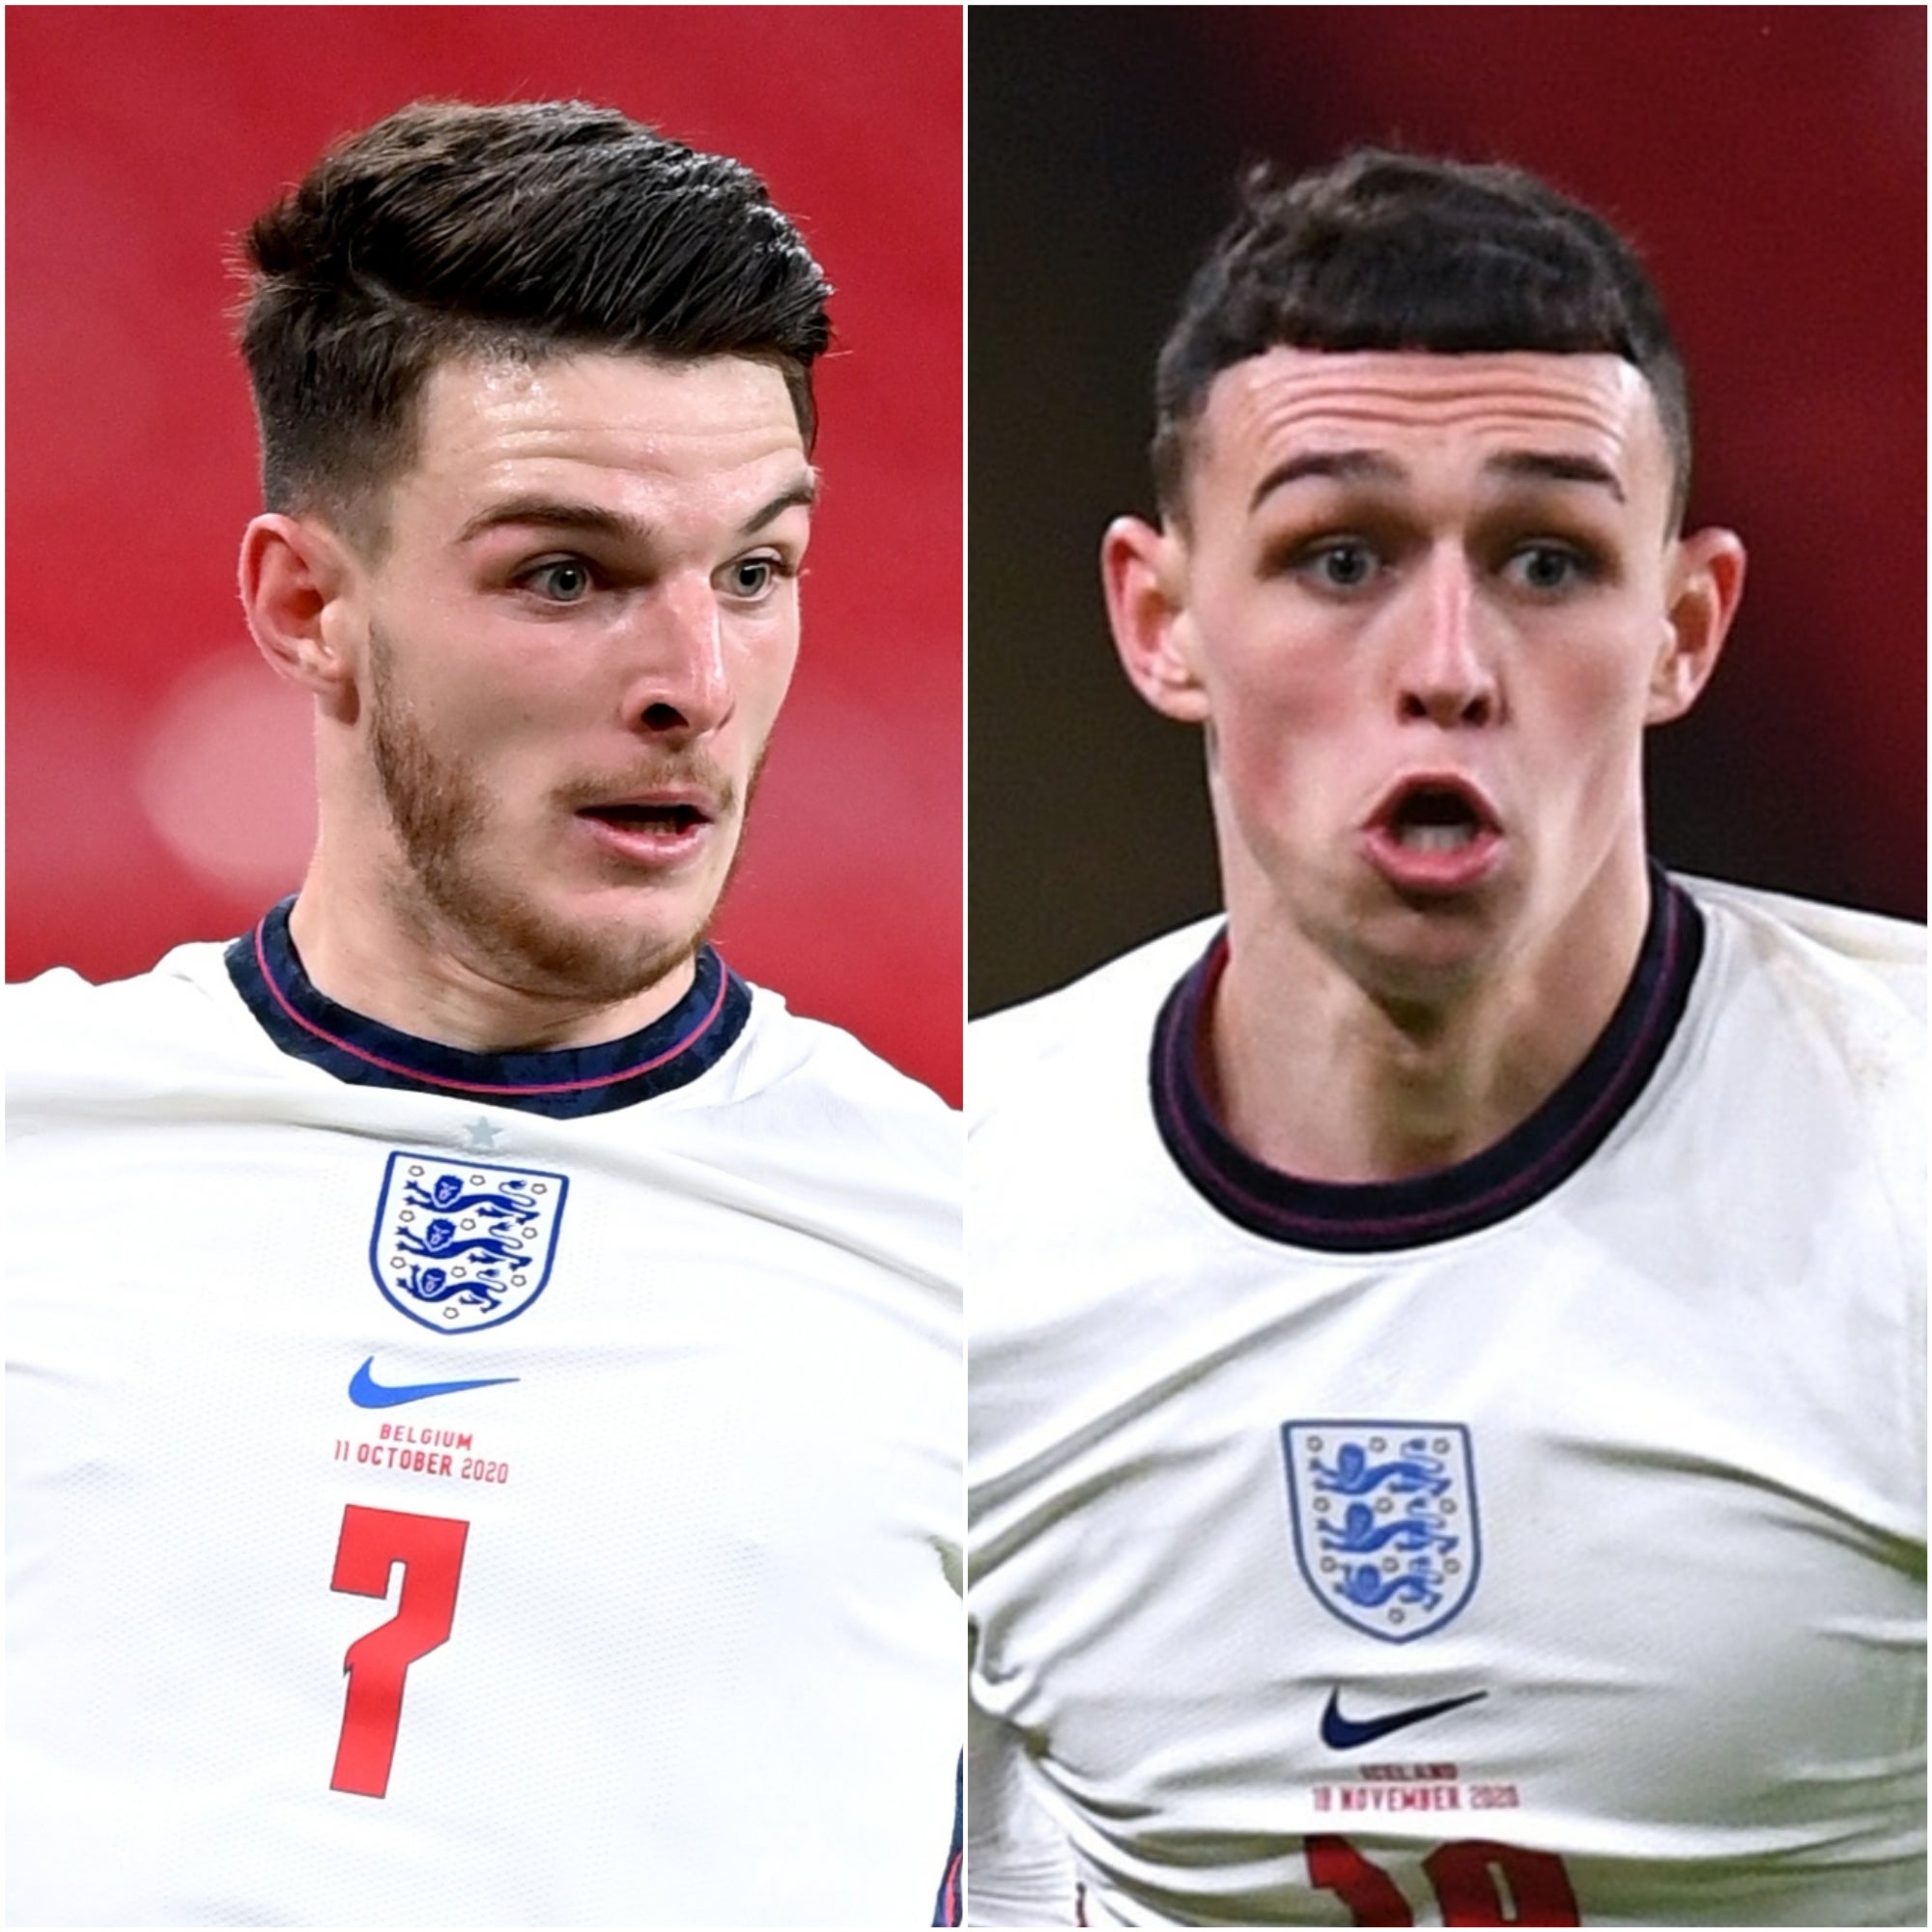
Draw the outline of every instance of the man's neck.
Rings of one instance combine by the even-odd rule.
[[[588,998],[526,983],[481,958],[433,918],[400,920],[378,888],[355,894],[339,885],[318,858],[290,915],[290,936],[310,983],[341,1007],[414,1037],[471,1051],[491,1053],[544,1051],[601,1044],[642,1029],[673,1009],[693,984],[696,963],[689,953],[643,991],[616,1001]]]
[[[1229,963],[1205,1018],[1199,1064],[1211,1104],[1234,1141],[1269,1167],[1304,1179],[1340,1183],[1390,1181],[1453,1165],[1493,1145],[1529,1118],[1577,1070],[1607,1025],[1637,965],[1649,898],[1640,869],[1637,891],[1614,886],[1509,955],[1504,965],[1437,999],[1391,996],[1372,987],[1286,923],[1242,921],[1231,908]]]

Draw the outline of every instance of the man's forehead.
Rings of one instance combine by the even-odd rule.
[[[1616,355],[1512,352],[1465,355],[1381,351],[1329,352],[1279,347],[1222,370],[1213,383],[1203,413],[1200,456],[1234,473],[1261,476],[1287,458],[1313,451],[1384,451],[1399,461],[1422,450],[1437,455],[1465,442],[1473,458],[1507,444],[1591,457],[1621,474],[1665,460],[1661,420],[1650,385],[1636,368]]]
[[[772,363],[737,355],[675,359],[627,353],[585,352],[530,359],[497,356],[444,360],[429,372],[422,397],[422,455],[426,467],[483,462],[516,463],[555,458],[639,465],[732,465],[805,453],[792,401],[781,372]]]

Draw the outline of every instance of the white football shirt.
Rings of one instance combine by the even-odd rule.
[[[236,948],[183,947],[147,977],[96,988],[61,971],[10,994],[8,1908],[13,1923],[910,1925],[930,1921],[948,1853],[960,1741],[958,1124],[938,1098],[704,955],[691,996],[641,1035],[585,1050],[483,1057],[411,1039],[336,1008],[305,980],[280,909]]]
[[[1212,925],[1161,940],[1054,996],[980,1024],[969,1067],[969,1563],[976,1737],[969,1765],[968,1922],[1188,1924],[1923,1925],[1923,1238],[1922,932],[1894,923],[1660,875],[1640,966],[1608,1030],[1576,1075],[1514,1134],[1462,1166],[1386,1186],[1316,1186],[1263,1168],[1222,1133],[1194,1078],[1196,1026],[1224,955]]]

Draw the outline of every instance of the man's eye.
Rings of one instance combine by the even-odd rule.
[[[539,564],[526,573],[520,582],[547,601],[561,605],[575,604],[584,600],[594,586],[593,573],[585,562],[577,558],[561,558]]]
[[[1524,588],[1541,593],[1551,593],[1571,588],[1592,576],[1590,560],[1569,546],[1553,544],[1531,544],[1520,549],[1508,560],[1506,570]]]
[[[773,588],[781,574],[779,559],[768,555],[740,558],[726,567],[725,578],[729,594],[741,599],[755,600],[764,596]]]
[[[1354,590],[1370,583],[1379,563],[1375,552],[1367,543],[1356,540],[1335,540],[1316,547],[1304,554],[1300,568],[1321,587],[1339,590]]]

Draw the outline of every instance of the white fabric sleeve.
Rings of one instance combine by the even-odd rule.
[[[966,1884],[966,1925],[1038,1927],[1076,1924],[1076,1889],[1071,1856],[1064,1835],[1033,1796],[1024,1749],[1009,1726],[974,1706],[969,1707]]]

